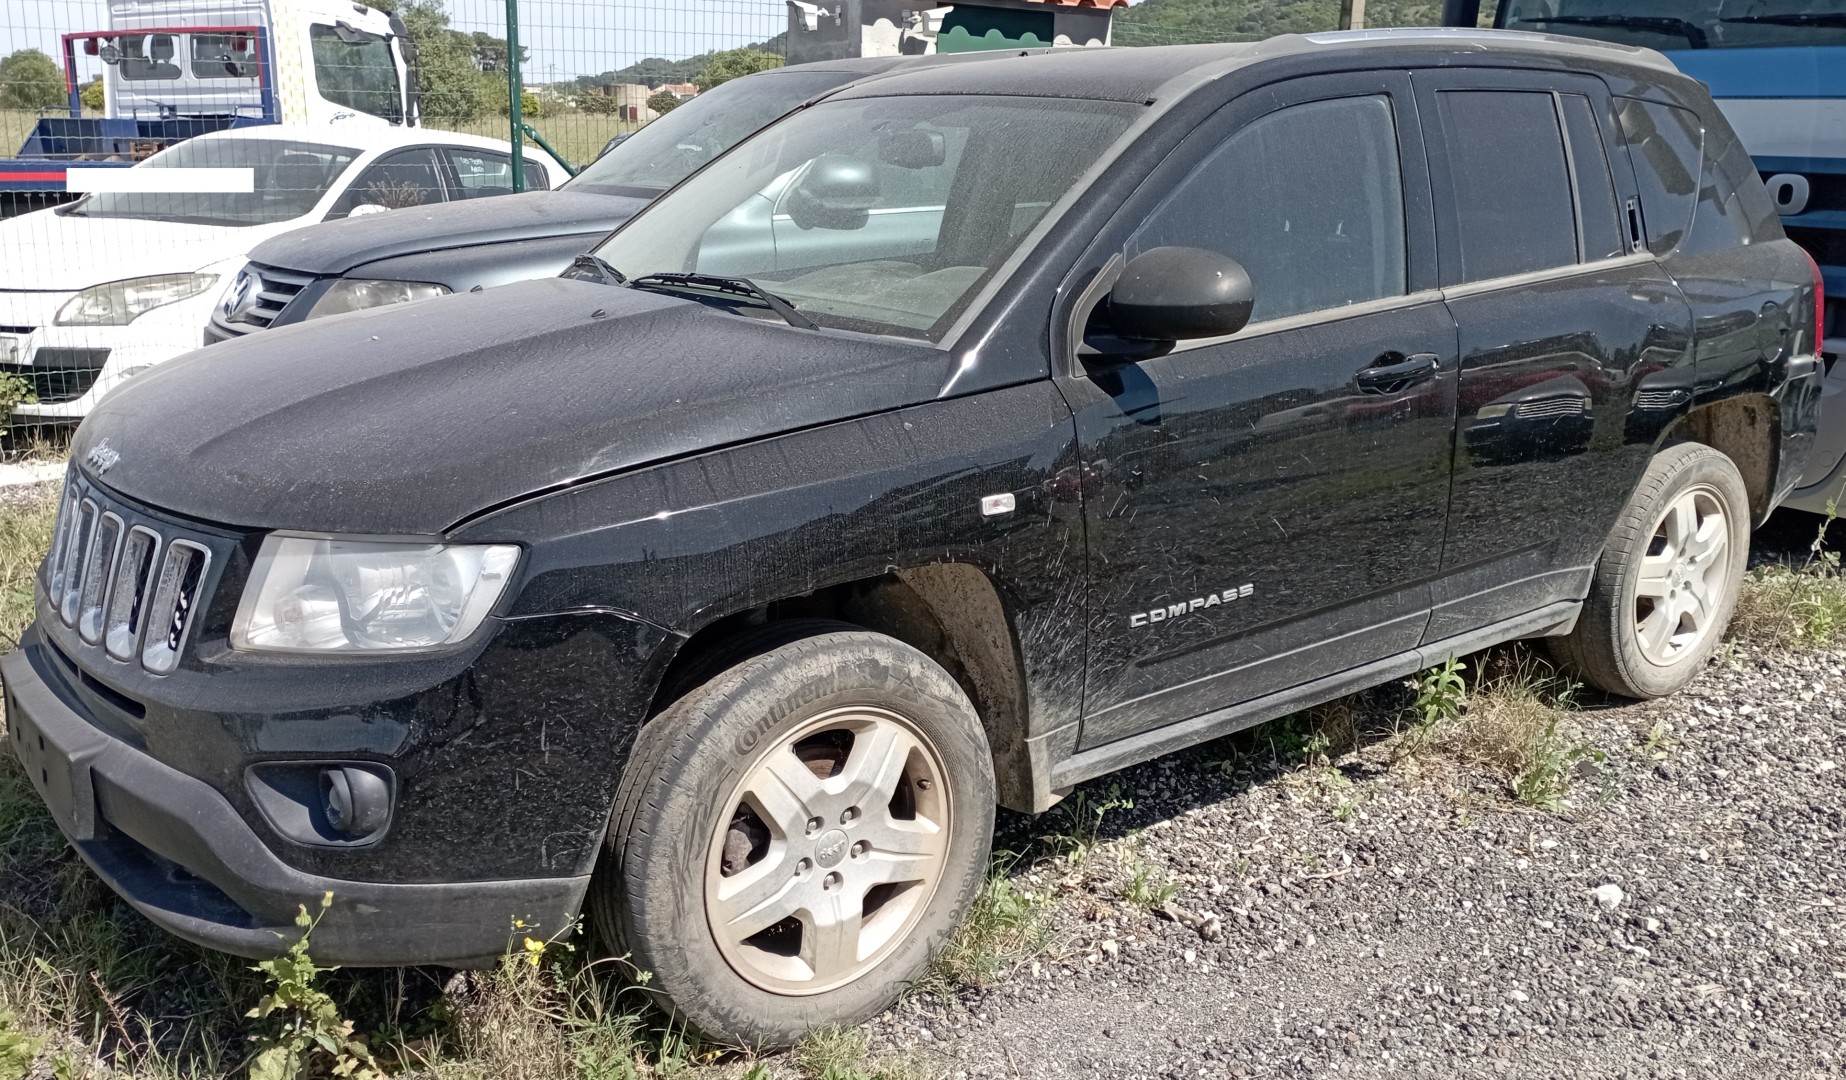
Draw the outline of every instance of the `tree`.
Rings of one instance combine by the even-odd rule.
[[[664,115],[681,104],[680,99],[670,91],[663,89],[652,94],[646,101],[646,106],[658,115]]]
[[[105,110],[106,106],[105,92],[102,77],[98,75],[82,87],[80,94],[82,107],[86,110],[99,113]]]
[[[701,91],[706,91],[734,78],[782,66],[784,62],[781,56],[751,48],[741,48],[712,53],[704,68],[693,80]]]
[[[506,100],[505,77],[483,74],[478,65],[475,35],[451,29],[449,16],[440,0],[371,0],[371,6],[400,16],[417,48],[416,70],[421,91],[421,110],[426,124],[463,124],[480,118]],[[500,57],[506,55],[503,38],[501,42]]]
[[[58,106],[66,101],[66,89],[63,75],[55,61],[41,50],[30,48],[16,51],[0,60],[0,107],[34,111]]]

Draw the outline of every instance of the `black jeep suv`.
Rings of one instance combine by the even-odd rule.
[[[841,89],[747,140],[642,212],[562,276],[256,334],[165,365],[107,398],[80,429],[34,629],[2,664],[13,743],[59,823],[94,870],[152,920],[193,941],[251,956],[279,949],[298,906],[334,894],[312,946],[327,962],[475,964],[501,954],[518,920],[562,933],[583,909],[598,937],[653,974],[648,988],[706,1033],[767,1044],[880,1010],[941,946],[981,885],[995,805],[1042,812],[1079,781],[1508,639],[1543,638],[1590,683],[1621,695],[1665,695],[1699,672],[1730,617],[1751,531],[1799,474],[1813,434],[1817,280],[1710,97],[1653,52],[1515,33],[1389,32],[1135,50],[1068,50],[916,70]]]

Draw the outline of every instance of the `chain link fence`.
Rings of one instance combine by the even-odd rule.
[[[1133,46],[1248,39],[1332,29],[1361,11],[1371,26],[1439,23],[1441,0],[1144,0],[1111,10],[1108,1],[997,0],[929,8],[901,0],[513,0],[241,0],[9,0],[0,7],[0,458],[48,453],[113,385],[208,342],[211,317],[274,318],[301,283],[266,279],[244,288],[249,251],[290,230],[378,213],[557,187],[624,138],[723,82],[770,67],[839,55],[1105,42]]]

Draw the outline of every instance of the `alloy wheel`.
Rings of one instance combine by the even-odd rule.
[[[951,800],[940,757],[917,728],[897,713],[877,707],[853,706],[817,715],[781,737],[751,764],[728,797],[727,810],[709,841],[704,909],[719,952],[739,976],[763,990],[789,995],[819,994],[845,985],[871,971],[906,938],[934,894],[948,852]]]
[[[1672,664],[1703,640],[1721,611],[1729,577],[1731,555],[1730,528],[1721,496],[1712,486],[1701,484],[1686,489],[1669,505],[1657,524],[1641,564],[1635,594],[1634,631],[1643,657],[1661,667]]]

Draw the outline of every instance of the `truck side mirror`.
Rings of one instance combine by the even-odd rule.
[[[1112,336],[1139,341],[1172,342],[1228,336],[1241,331],[1248,324],[1253,304],[1251,281],[1240,263],[1222,254],[1197,248],[1166,246],[1151,249],[1128,261],[1103,303],[1101,312]]]

